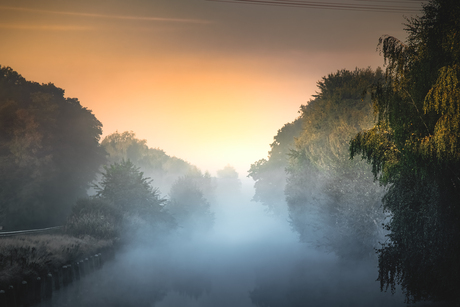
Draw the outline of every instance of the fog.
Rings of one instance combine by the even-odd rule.
[[[275,216],[267,212],[261,204],[251,201],[253,193],[253,182],[248,180],[237,193],[219,193],[212,207],[215,215],[213,231],[190,234],[176,232],[156,240],[141,231],[119,250],[113,260],[106,262],[102,269],[56,293],[51,301],[41,306],[208,306],[403,306],[404,299],[401,293],[380,292],[379,284],[375,281],[378,273],[376,259],[365,262],[344,262],[333,254],[320,252],[310,245],[299,243],[298,235],[292,231],[286,216]]]

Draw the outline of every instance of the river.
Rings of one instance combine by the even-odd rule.
[[[402,294],[381,292],[377,281],[377,261],[357,262],[343,262],[333,255],[318,251],[308,245],[299,243],[298,236],[291,230],[287,217],[275,217],[266,212],[260,204],[250,201],[252,191],[248,188],[239,196],[227,201],[221,201],[216,213],[213,232],[190,237],[172,236],[153,242],[147,237],[138,237],[118,251],[114,259],[104,264],[103,268],[62,290],[55,292],[51,301],[43,303],[39,307],[109,306],[204,307],[303,306],[405,306]]]

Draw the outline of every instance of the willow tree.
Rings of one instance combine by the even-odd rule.
[[[458,290],[460,285],[460,94],[460,2],[456,0],[436,0],[424,5],[423,16],[407,20],[408,39],[404,42],[392,36],[385,36],[380,39],[379,47],[386,61],[386,80],[375,88],[373,99],[377,120],[374,127],[357,135],[350,144],[351,157],[360,155],[372,164],[374,175],[389,189],[383,200],[385,208],[392,214],[392,219],[386,226],[390,233],[386,242],[378,251],[379,259],[379,279],[382,289],[394,289],[397,284],[401,285],[408,302],[424,300],[443,300],[459,302]]]

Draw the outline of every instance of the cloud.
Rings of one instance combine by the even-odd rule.
[[[85,31],[90,30],[93,28],[85,26],[67,25],[44,25],[22,24],[0,24],[0,28],[5,29],[29,30],[47,31]]]
[[[49,14],[53,14],[84,17],[112,19],[125,20],[145,21],[162,22],[184,23],[201,24],[207,24],[211,23],[210,21],[197,19],[166,18],[160,17],[129,16],[119,15],[109,15],[105,14],[85,13],[64,11],[58,11],[38,9],[30,8],[18,7],[0,6],[0,10],[20,11],[25,12],[29,12]]]

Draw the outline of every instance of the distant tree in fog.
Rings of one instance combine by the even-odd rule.
[[[451,306],[460,306],[460,300],[460,111],[460,2],[456,0],[436,0],[424,5],[423,16],[408,20],[406,27],[409,36],[405,42],[391,36],[381,37],[379,46],[387,65],[385,82],[379,83],[374,92],[374,108],[378,119],[375,125],[357,135],[352,142],[350,148],[352,156],[360,156],[369,161],[376,177],[390,188],[384,198],[384,208],[392,213],[392,219],[385,225],[390,232],[387,242],[378,250],[379,260],[379,279],[382,289],[394,289],[397,284],[401,285],[409,303],[422,300],[449,301]]]
[[[353,71],[342,70],[329,75],[317,83],[319,91],[309,103],[301,107],[302,131],[295,141],[295,149],[291,151],[288,169],[287,185],[285,191],[292,226],[300,235],[302,240],[312,242],[345,258],[357,259],[374,255],[374,249],[383,237],[382,223],[386,217],[381,206],[381,198],[385,190],[374,182],[370,167],[363,162],[350,160],[348,150],[350,140],[356,133],[372,126],[373,120],[372,103],[368,91],[372,85],[383,77],[380,69],[374,72],[370,69],[357,69]]]
[[[76,98],[64,98],[64,90],[50,84],[41,84],[27,81],[10,67],[0,67],[0,225],[8,229],[43,227],[62,224],[69,213],[71,207],[79,197],[86,196],[86,191],[93,180],[101,164],[105,162],[105,154],[99,143],[102,125],[90,111],[82,106]]]
[[[267,159],[262,159],[251,164],[248,177],[251,177],[255,182],[254,186],[255,192],[253,200],[260,202],[271,212],[278,214],[286,212],[287,208],[284,192],[286,184],[286,172],[285,170],[288,164],[290,150],[294,149],[294,139],[300,134],[302,127],[302,123],[300,117],[291,123],[285,124],[278,132],[274,138],[274,142],[270,145],[271,149]]]
[[[169,195],[169,199],[166,205],[167,209],[174,217],[177,221],[178,225],[182,228],[184,232],[189,234],[196,232],[206,231],[211,229],[214,223],[214,215],[211,211],[211,205],[205,197],[202,189],[203,183],[207,181],[205,176],[197,174],[191,174],[179,178],[172,186]]]
[[[225,197],[231,197],[237,195],[241,192],[241,182],[239,178],[238,179],[238,174],[234,167],[227,165],[222,169],[217,171],[217,191],[218,195]]]
[[[117,162],[118,163],[123,160],[130,160],[134,164],[139,167],[141,171],[154,180],[157,187],[161,190],[167,191],[177,178],[184,175],[197,168],[189,163],[181,159],[167,155],[164,151],[158,148],[150,148],[146,145],[147,141],[136,138],[135,133],[126,131],[122,133],[116,132],[109,135],[104,138],[101,143],[102,147],[108,152],[108,164]]]

